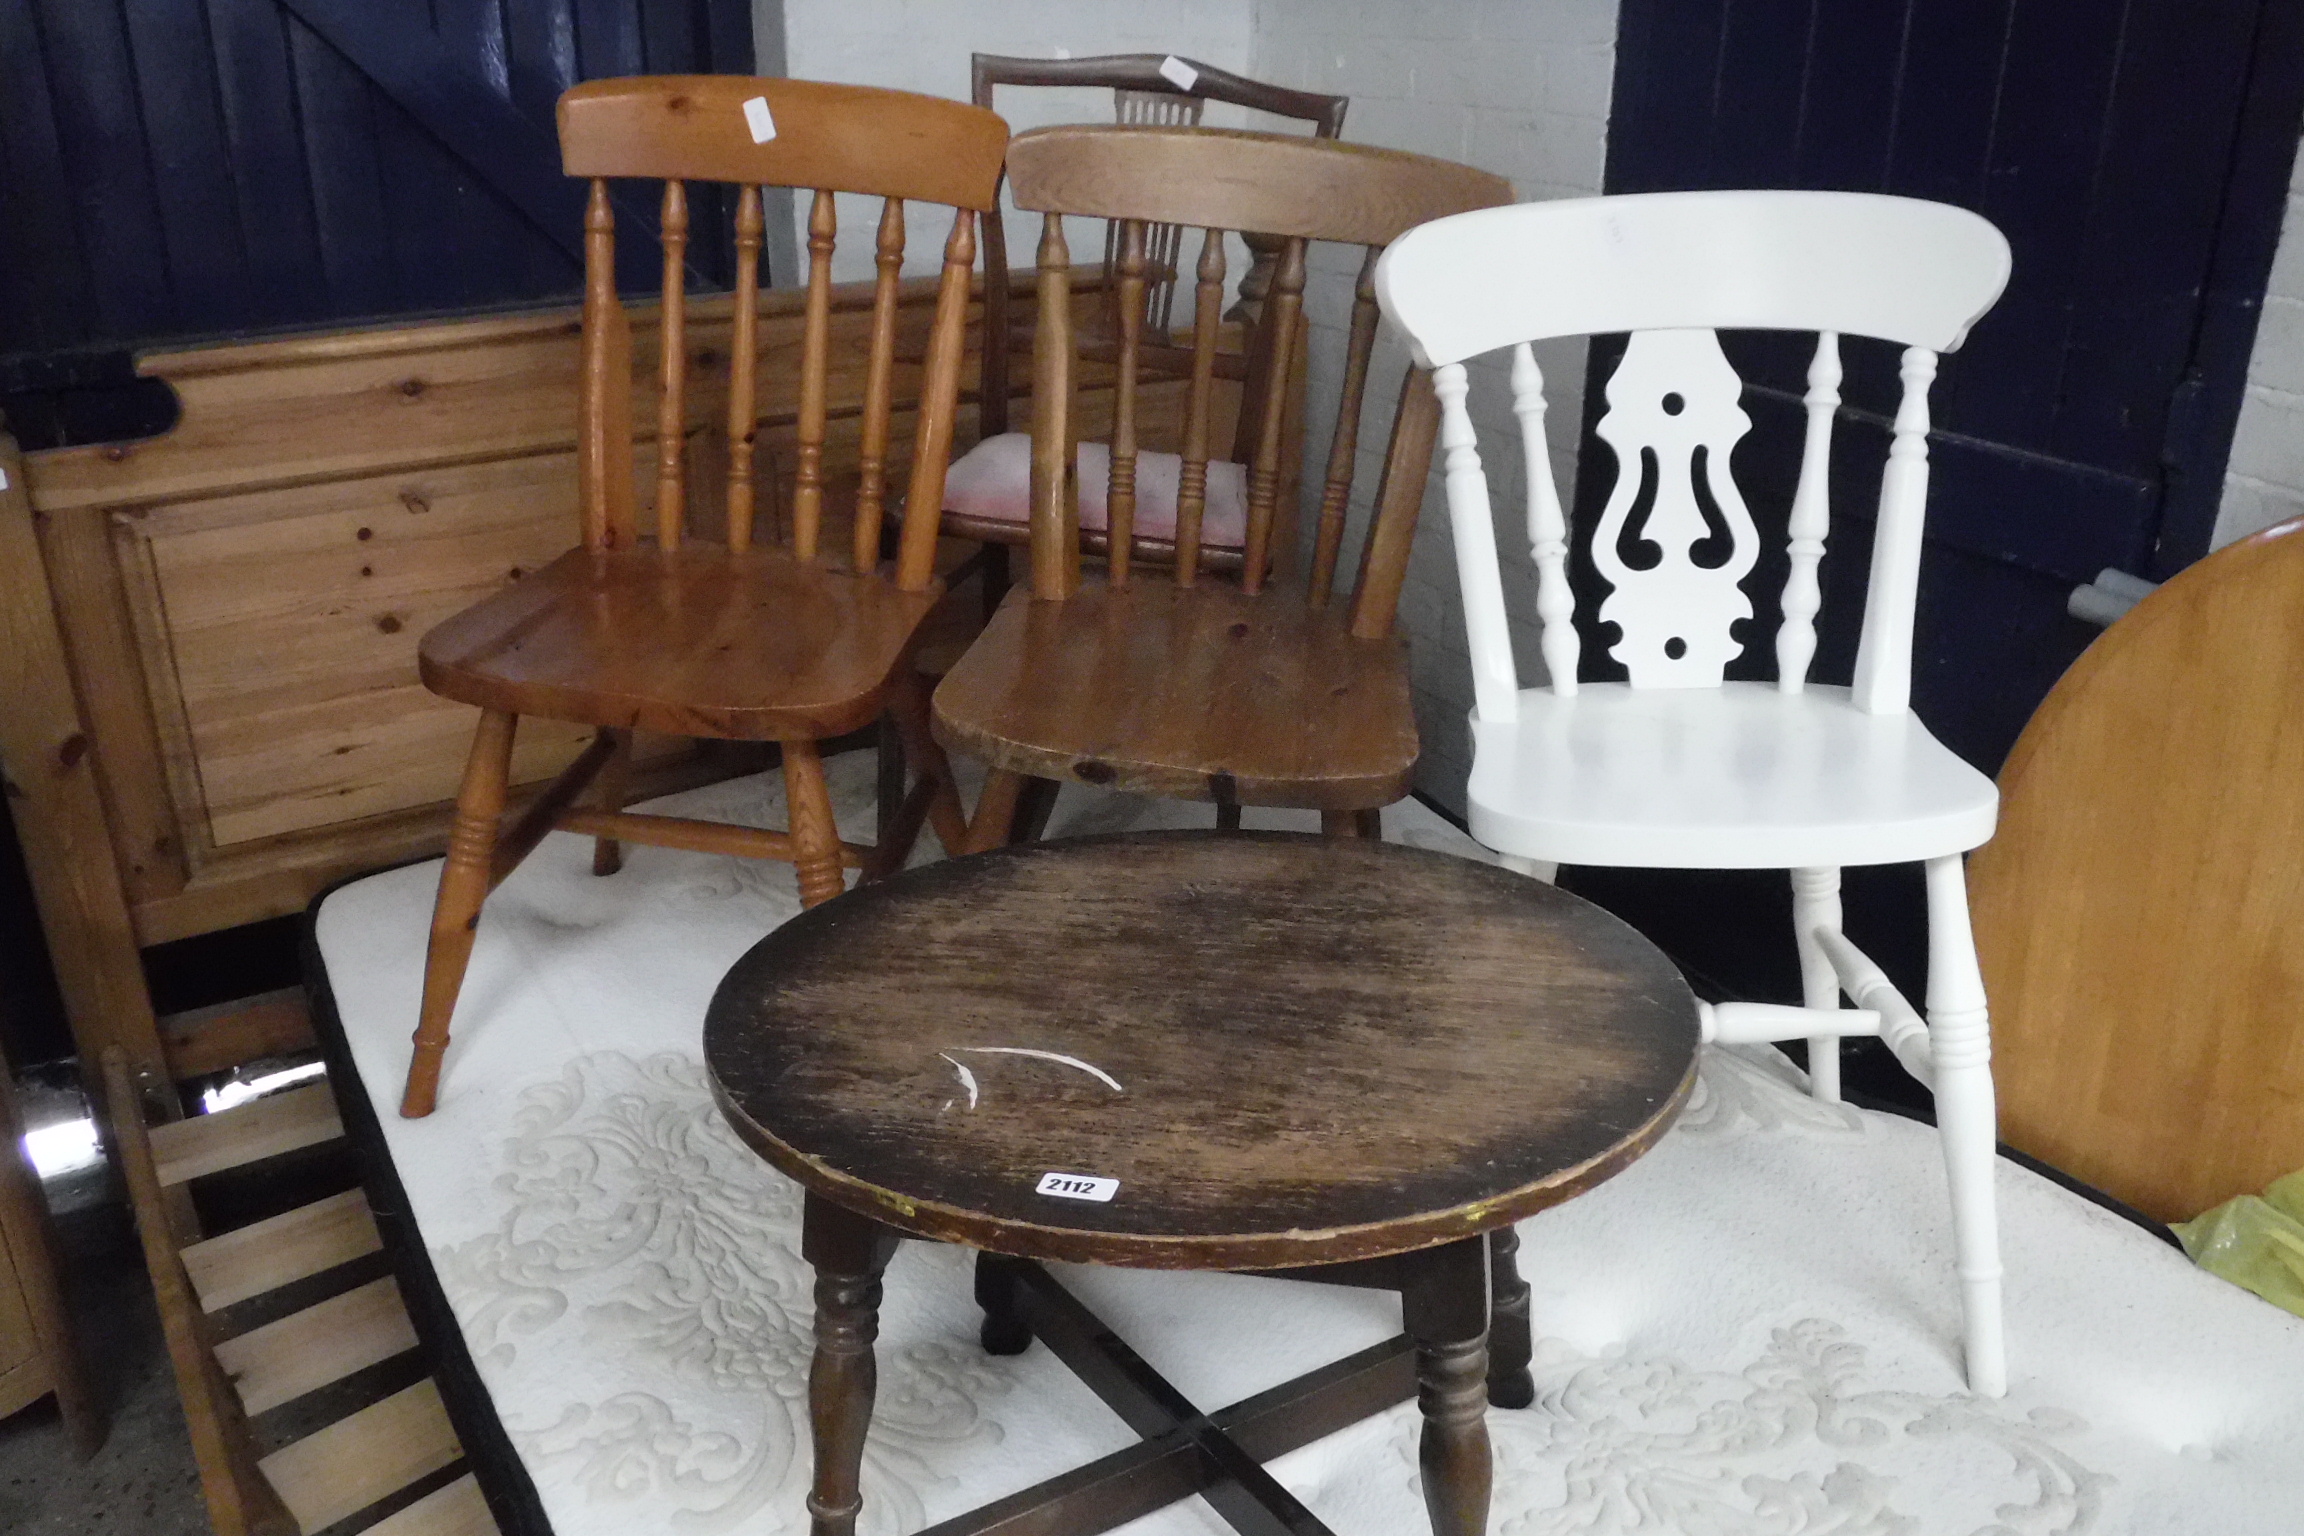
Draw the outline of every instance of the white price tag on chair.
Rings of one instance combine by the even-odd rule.
[[[1197,70],[1172,54],[1164,58],[1157,72],[1181,91],[1190,91],[1198,79]]]
[[[776,138],[776,129],[768,103],[764,96],[756,96],[743,102],[743,110],[754,144],[764,143]]]

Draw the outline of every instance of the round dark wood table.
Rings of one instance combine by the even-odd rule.
[[[860,1506],[859,1469],[872,1403],[880,1275],[902,1237],[975,1247],[986,1347],[1013,1353],[1040,1336],[1148,1440],[1144,1446],[936,1528],[940,1536],[995,1530],[1101,1531],[1197,1490],[1242,1530],[1322,1529],[1257,1463],[1414,1393],[1421,1407],[1424,1496],[1437,1536],[1484,1532],[1491,1479],[1484,1407],[1529,1401],[1527,1288],[1518,1278],[1511,1224],[1602,1182],[1654,1145],[1692,1090],[1699,1029],[1697,1003],[1668,959],[1622,921],[1553,887],[1487,864],[1376,841],[1274,833],[1138,833],[1028,845],[922,867],[806,911],[757,944],[724,978],[706,1016],[704,1051],[717,1099],[739,1136],[806,1191],[803,1252],[816,1271],[817,1340],[809,1393],[817,1463],[809,1504],[816,1536],[849,1536]],[[1050,1279],[1035,1261],[1256,1272],[1399,1291],[1404,1338],[1214,1414],[1186,1402]]]

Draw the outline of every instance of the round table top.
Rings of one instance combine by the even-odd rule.
[[[1283,1268],[1408,1252],[1488,1231],[1571,1197],[1629,1165],[1661,1135],[1692,1089],[1699,1024],[1695,999],[1668,959],[1624,922],[1556,888],[1484,863],[1391,844],[1280,833],[1125,834],[1021,846],[920,868],[807,911],[761,940],[723,979],[706,1016],[704,1051],[718,1100],[740,1137],[807,1189],[900,1230],[1018,1256],[1154,1268]]]

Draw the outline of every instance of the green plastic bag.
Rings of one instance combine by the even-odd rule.
[[[2297,1315],[2304,1318],[2304,1169],[2275,1181],[2262,1196],[2238,1196],[2173,1229],[2189,1255],[2201,1267]]]

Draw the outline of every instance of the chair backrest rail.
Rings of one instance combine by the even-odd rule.
[[[1441,406],[1431,377],[1418,368],[1405,369],[1374,508],[1363,542],[1349,618],[1350,634],[1360,639],[1382,639],[1391,635],[1428,479]]]
[[[1799,472],[1786,519],[1787,570],[1773,647],[1778,689],[1804,691],[1817,650],[1835,423],[1841,404],[1840,338],[1847,333],[1901,345],[1900,396],[1883,474],[1851,700],[1868,713],[1900,714],[1909,707],[1914,614],[1928,478],[1929,393],[1941,352],[1957,347],[2007,282],[2008,244],[1984,219],[1948,206],[1866,194],[1746,192],[1655,194],[1513,206],[1434,220],[1396,240],[1377,267],[1378,300],[1437,374],[1479,716],[1510,719],[1518,690],[1487,518],[1487,490],[1458,368],[1471,356],[1511,348],[1514,408],[1521,422],[1542,651],[1555,692],[1576,692],[1578,653],[1566,569],[1570,536],[1544,465],[1542,383],[1530,342],[1619,331],[1630,334],[1597,429],[1616,459],[1617,480],[1590,540],[1591,563],[1609,589],[1597,616],[1620,634],[1611,649],[1635,687],[1717,687],[1743,644],[1731,631],[1754,611],[1741,586],[1759,555],[1760,537],[1730,469],[1730,452],[1752,425],[1739,404],[1743,388],[1718,341],[1719,330],[1813,331]]]
[[[740,191],[735,222],[735,275],[732,325],[727,453],[726,522],[728,547],[736,553],[749,550],[754,529],[755,495],[757,327],[757,275],[764,225],[760,188],[748,182]]]
[[[1175,543],[1175,575],[1179,585],[1192,586],[1198,579],[1210,441],[1216,342],[1226,265],[1223,230],[1206,228],[1197,265],[1191,371],[1187,397],[1185,434],[1179,482]]]
[[[1164,223],[1201,230],[1180,454],[1176,458],[1174,581],[1189,587],[1212,558],[1207,540],[1211,504],[1223,507],[1229,526],[1222,551],[1238,548],[1241,590],[1254,596],[1282,569],[1282,548],[1292,552],[1301,401],[1289,387],[1303,342],[1309,245],[1316,240],[1361,248],[1345,374],[1329,443],[1314,539],[1318,575],[1307,595],[1316,605],[1333,599],[1358,452],[1358,429],[1378,320],[1374,287],[1377,252],[1402,231],[1432,214],[1503,203],[1509,184],[1488,174],[1446,161],[1268,133],[1165,127],[1060,127],[1024,135],[1011,144],[1008,174],[1019,207],[1043,214],[1030,536],[1035,598],[1060,601],[1076,588],[1080,560],[1076,460],[1065,457],[1079,429],[1069,387],[1074,378],[1075,332],[1067,249],[1058,221],[1072,214],[1105,218],[1118,230],[1115,429],[1103,488],[1109,584],[1125,586],[1134,563],[1159,548],[1140,539],[1146,484],[1139,372],[1150,351],[1141,292],[1154,276],[1149,263],[1153,227]],[[1267,240],[1271,279],[1244,358],[1216,352],[1226,274],[1226,242],[1235,233]],[[1371,525],[1368,547],[1404,559],[1389,522],[1416,519],[1416,500],[1398,486]],[[1230,444],[1215,421],[1214,385],[1225,360],[1240,360],[1242,402]],[[1400,572],[1388,566],[1355,584],[1355,612],[1397,600]],[[1426,389],[1400,423],[1424,443],[1407,444],[1427,460],[1437,414]],[[1241,460],[1231,485],[1213,485],[1216,460]],[[1367,620],[1378,633],[1389,633],[1390,614]]]
[[[858,571],[879,569],[890,470],[900,309],[909,287],[902,278],[908,201],[942,202],[954,209],[922,376],[895,578],[906,591],[933,583],[936,534],[954,422],[979,212],[995,206],[1006,127],[983,109],[906,93],[803,81],[696,75],[591,81],[564,94],[559,109],[564,168],[591,181],[586,217],[584,331],[581,351],[579,489],[585,544],[601,551],[626,548],[636,539],[630,326],[617,292],[610,177],[661,179],[663,276],[655,431],[655,538],[669,551],[684,540],[690,499],[686,264],[690,239],[689,182],[714,180],[737,187],[726,410],[726,544],[736,554],[752,548],[759,500],[759,261],[765,233],[764,185],[810,189],[808,260],[787,524],[781,531],[795,556],[818,559],[825,506],[837,193],[881,197],[851,556]],[[754,122],[764,105],[775,128],[762,136]]]
[[[1119,243],[1116,323],[1119,337],[1115,390],[1115,422],[1111,441],[1107,499],[1109,581],[1115,588],[1127,585],[1133,547],[1136,498],[1138,369],[1145,317],[1148,229],[1142,220],[1121,220],[1110,226]]]
[[[1198,126],[1206,103],[1213,100],[1311,124],[1315,138],[1338,138],[1350,99],[1267,84],[1198,61],[1148,53],[1057,59],[978,54],[972,56],[972,102],[990,110],[998,87],[1107,87],[1113,90],[1115,124],[1160,127]],[[984,437],[1009,431],[1009,296],[1005,281],[1009,268],[1004,224],[996,217],[983,228],[986,282],[979,418]],[[1160,344],[1171,335],[1185,228],[1175,221],[1151,221],[1146,246],[1147,280],[1142,305],[1143,322]],[[1114,337],[1118,330],[1117,268],[1120,255],[1119,231],[1107,224],[1103,268],[1107,281],[1103,304]],[[1173,69],[1179,63],[1189,70],[1189,85],[1179,86]],[[1258,272],[1253,267],[1243,288],[1244,302]]]
[[[1496,547],[1488,483],[1476,448],[1476,432],[1466,406],[1469,380],[1463,363],[1450,363],[1433,370],[1433,385],[1442,407],[1438,441],[1445,454],[1444,471],[1453,540],[1458,563],[1474,678],[1476,711],[1483,720],[1509,720],[1517,717],[1518,687]]]
[[[940,514],[955,426],[959,375],[966,343],[966,321],[977,251],[977,212],[959,207],[945,245],[944,260],[925,367],[897,570],[897,586],[908,593],[924,590],[933,582]]]
[[[614,219],[607,181],[598,177],[591,181],[585,224],[585,290],[579,388],[580,439],[579,498],[586,544],[598,548],[622,547],[632,540],[632,492],[630,471],[630,337],[628,321],[616,290],[614,264]]]
[[[1825,551],[1829,525],[1829,475],[1833,425],[1840,403],[1841,368],[1837,332],[1820,331],[1807,378],[1806,419],[1801,466],[1789,514],[1787,531],[1789,568],[1783,590],[1776,648],[1779,689],[1790,694],[1803,691],[1816,646],[1815,620],[1822,607],[1818,568]]]
[[[792,536],[794,551],[803,558],[813,558],[817,551],[821,521],[823,481],[822,463],[827,411],[832,263],[837,237],[836,203],[832,191],[820,188],[813,192],[808,227],[809,270],[803,328],[804,341],[797,429],[796,471],[792,505]]]
[[[904,205],[901,199],[887,198],[875,236],[876,273],[859,452],[859,479],[851,541],[852,569],[871,570],[878,566],[886,490],[886,458],[892,405],[897,298],[906,239]]]
[[[1332,438],[1320,505],[1317,515],[1309,588],[1313,604],[1324,607],[1331,598],[1350,499],[1358,447],[1359,411],[1341,411]],[[1357,279],[1341,386],[1342,398],[1356,403],[1363,398],[1379,317],[1373,285],[1374,268],[1381,250],[1369,247]]]
[[[1037,255],[1039,315],[1034,348],[1034,411],[1030,481],[1030,560],[1034,598],[1059,601],[1077,590],[1079,525],[1075,443],[1070,412],[1074,345],[1068,248],[1060,212],[1045,213]]]
[[[1511,377],[1515,414],[1520,426],[1526,485],[1526,518],[1532,558],[1538,574],[1537,609],[1540,622],[1540,651],[1554,690],[1568,696],[1576,691],[1581,645],[1573,625],[1574,599],[1567,576],[1568,528],[1552,470],[1545,424],[1547,411],[1541,371],[1530,343],[1515,346]]]
[[[663,285],[660,316],[660,389],[657,455],[657,537],[662,548],[675,548],[681,540],[685,517],[685,260],[689,223],[684,181],[669,178],[665,183],[659,224],[663,251]]]
[[[1290,237],[1281,248],[1259,330],[1270,354],[1264,367],[1252,371],[1252,378],[1260,382],[1258,433],[1247,474],[1247,511],[1242,574],[1242,589],[1252,594],[1261,590],[1270,561],[1272,530],[1279,490],[1280,470],[1289,403],[1286,385],[1305,283],[1307,241]],[[1357,409],[1357,397],[1345,401],[1347,409]]]
[[[1928,391],[1937,370],[1937,353],[1911,346],[1903,351],[1900,372],[1902,394],[1881,486],[1865,612],[1854,670],[1853,695],[1858,707],[1872,714],[1901,714],[1909,705],[1912,638],[1928,481],[1926,438],[1929,427]]]

